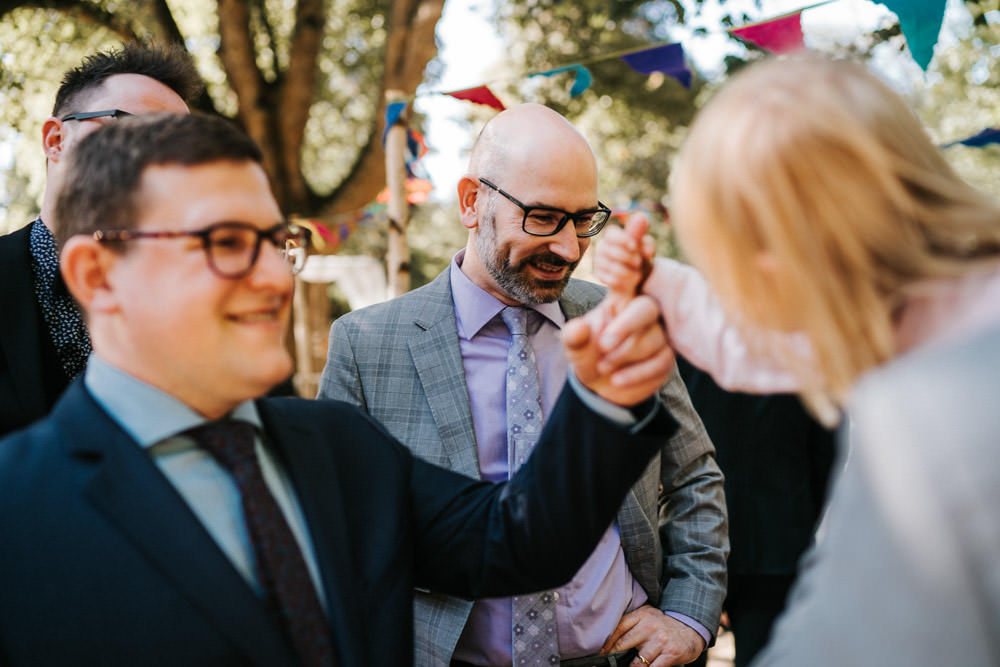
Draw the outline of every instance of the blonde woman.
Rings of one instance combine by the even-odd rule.
[[[811,57],[771,61],[748,68],[723,88],[698,116],[676,164],[671,188],[673,222],[686,253],[708,284],[686,267],[659,259],[640,289],[659,299],[672,343],[713,374],[762,391],[794,386],[815,406],[832,406],[850,416],[852,457],[836,483],[818,546],[808,558],[800,582],[761,662],[766,665],[1000,665],[1000,524],[993,513],[1000,501],[1000,206],[956,176],[903,101],[861,66]],[[597,255],[597,274],[620,295],[636,288],[651,249],[638,224],[609,233]],[[618,341],[613,322],[599,340],[610,350]]]

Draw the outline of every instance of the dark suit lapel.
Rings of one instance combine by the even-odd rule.
[[[327,614],[335,651],[340,665],[359,665],[365,663],[361,656],[354,654],[358,644],[350,640],[364,635],[363,628],[358,627],[356,614],[351,613],[361,606],[355,602],[356,592],[350,585],[358,569],[354,564],[343,532],[347,524],[341,493],[330,486],[336,481],[335,464],[329,449],[320,445],[330,437],[307,424],[288,419],[274,419],[275,411],[266,401],[258,401],[257,405],[272,447],[285,466],[296,492],[297,499],[305,517],[320,572],[327,605]]]
[[[441,438],[444,450],[451,462],[452,469],[478,479],[480,475],[475,434],[458,337],[448,269],[426,288],[430,297],[421,303],[425,307],[414,318],[415,332],[407,341],[413,363]]]
[[[236,645],[244,650],[248,663],[260,665],[294,664],[295,658],[279,629],[275,626],[260,600],[236,570],[181,497],[140,446],[121,430],[93,400],[79,381],[72,385],[53,413],[63,432],[70,456],[88,461],[97,469],[83,484],[82,493],[199,611]]]
[[[45,414],[47,407],[43,384],[44,370],[41,363],[44,346],[47,341],[42,337],[45,332],[39,330],[39,316],[34,294],[33,278],[30,262],[29,238],[31,224],[22,229],[0,238],[0,266],[4,267],[5,278],[0,282],[0,312],[4,313],[0,330],[0,342],[22,409],[31,414]]]

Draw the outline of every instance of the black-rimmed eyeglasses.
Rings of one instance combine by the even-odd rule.
[[[289,222],[283,222],[266,229],[260,229],[250,224],[241,222],[219,222],[199,230],[182,231],[101,230],[93,232],[93,238],[99,242],[122,242],[143,239],[161,239],[191,237],[200,239],[208,260],[209,267],[219,276],[229,279],[239,279],[250,273],[259,257],[261,242],[266,239],[276,247],[290,266],[293,275],[299,273],[303,267],[308,254],[310,233],[308,229]]]
[[[65,115],[60,120],[63,122],[71,120],[81,121],[104,117],[110,117],[114,118],[130,116],[134,114],[118,109],[110,109],[108,110],[103,110],[87,112],[76,112]]]
[[[551,236],[559,233],[568,222],[572,220],[578,237],[582,238],[594,236],[599,233],[610,217],[611,210],[598,200],[598,208],[574,212],[570,212],[549,206],[527,206],[493,183],[483,178],[479,178],[480,182],[494,190],[520,208],[523,212],[522,228],[526,233],[536,236]]]

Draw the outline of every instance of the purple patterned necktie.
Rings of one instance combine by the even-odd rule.
[[[327,622],[298,544],[282,512],[266,484],[255,451],[256,427],[247,422],[234,420],[209,422],[186,432],[232,475],[239,489],[246,523],[254,553],[257,576],[268,605],[278,615],[302,664],[308,667],[326,667],[335,665]]]
[[[512,476],[529,455],[542,432],[542,417],[540,393],[536,362],[527,331],[527,309],[519,307],[506,307],[500,315],[512,334],[507,360],[506,391],[506,409],[508,436],[508,475]],[[514,667],[543,667],[559,664],[559,657],[556,618],[556,602],[559,596],[554,590],[512,597],[512,650]]]

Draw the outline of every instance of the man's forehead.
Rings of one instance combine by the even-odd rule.
[[[172,163],[148,165],[142,172],[137,197],[140,210],[140,223],[144,220],[153,220],[158,224],[187,227],[224,221],[241,221],[253,224],[272,225],[281,219],[280,210],[271,192],[266,174],[259,164],[251,160],[230,160],[226,159],[191,165]]]
[[[87,109],[77,108],[72,111],[120,108],[131,113],[141,113],[155,111],[187,112],[188,108],[180,96],[167,85],[149,76],[131,73],[121,73],[109,76],[98,84],[82,91],[71,103],[75,107],[87,106]]]

